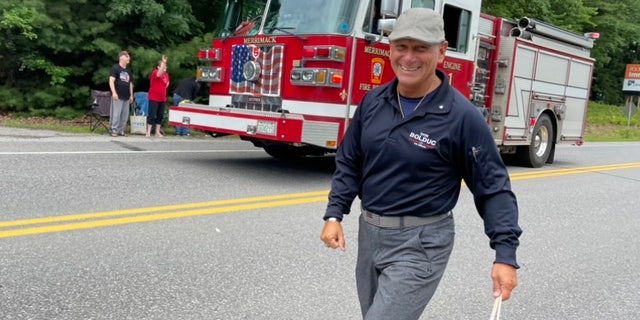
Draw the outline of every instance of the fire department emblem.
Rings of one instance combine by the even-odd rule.
[[[372,58],[371,65],[371,82],[374,84],[381,84],[382,82],[382,77],[384,69],[385,62],[384,59],[375,57],[377,58]]]

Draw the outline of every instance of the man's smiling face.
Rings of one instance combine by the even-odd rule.
[[[412,39],[399,39],[391,42],[390,51],[390,60],[392,68],[399,82],[399,86],[402,95],[409,97],[420,97],[424,95],[431,85],[435,77],[435,70],[438,64],[443,62],[447,46],[447,42],[431,44]]]

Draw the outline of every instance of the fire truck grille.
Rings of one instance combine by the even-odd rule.
[[[246,94],[276,96],[280,96],[281,86],[282,66],[283,62],[284,46],[282,45],[262,46],[241,44],[232,46],[232,54],[230,84],[230,94]],[[253,73],[256,77],[251,80],[246,78],[245,67],[248,64],[257,64],[261,70]]]
[[[232,100],[231,107],[239,109],[243,109],[260,111],[273,112],[281,112],[282,104],[282,99],[279,97],[255,97],[247,95],[232,95]]]

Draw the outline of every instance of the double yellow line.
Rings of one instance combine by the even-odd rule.
[[[91,213],[37,218],[8,221],[0,221],[0,238],[4,238],[91,228],[155,221],[204,215],[209,215],[221,213],[301,204],[327,201],[328,191],[311,192],[246,198],[163,206]]]
[[[627,169],[640,168],[640,162],[633,163],[628,163],[604,165],[596,166],[582,167],[547,170],[535,170],[510,174],[511,181],[530,179],[539,178],[543,178],[567,175],[575,174],[599,172],[615,170]]]
[[[231,212],[293,205],[327,201],[328,190],[320,191],[245,198],[183,204],[90,213],[36,218],[8,221],[0,221],[0,238],[4,238],[66,231],[154,221]],[[533,170],[514,173],[510,175],[512,181],[539,178],[544,178],[575,174],[609,171],[614,170],[640,168],[640,162],[628,163],[596,166],[546,170]]]

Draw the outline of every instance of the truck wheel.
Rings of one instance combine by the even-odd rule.
[[[272,144],[274,145],[263,146],[264,151],[274,158],[279,159],[295,159],[300,158],[304,156],[304,154],[300,148],[287,145],[279,144]]]
[[[526,166],[535,168],[542,167],[547,161],[553,147],[553,139],[554,135],[552,122],[547,114],[542,114],[538,120],[534,128],[531,141],[529,146],[522,146],[518,147],[516,155],[522,164]]]

